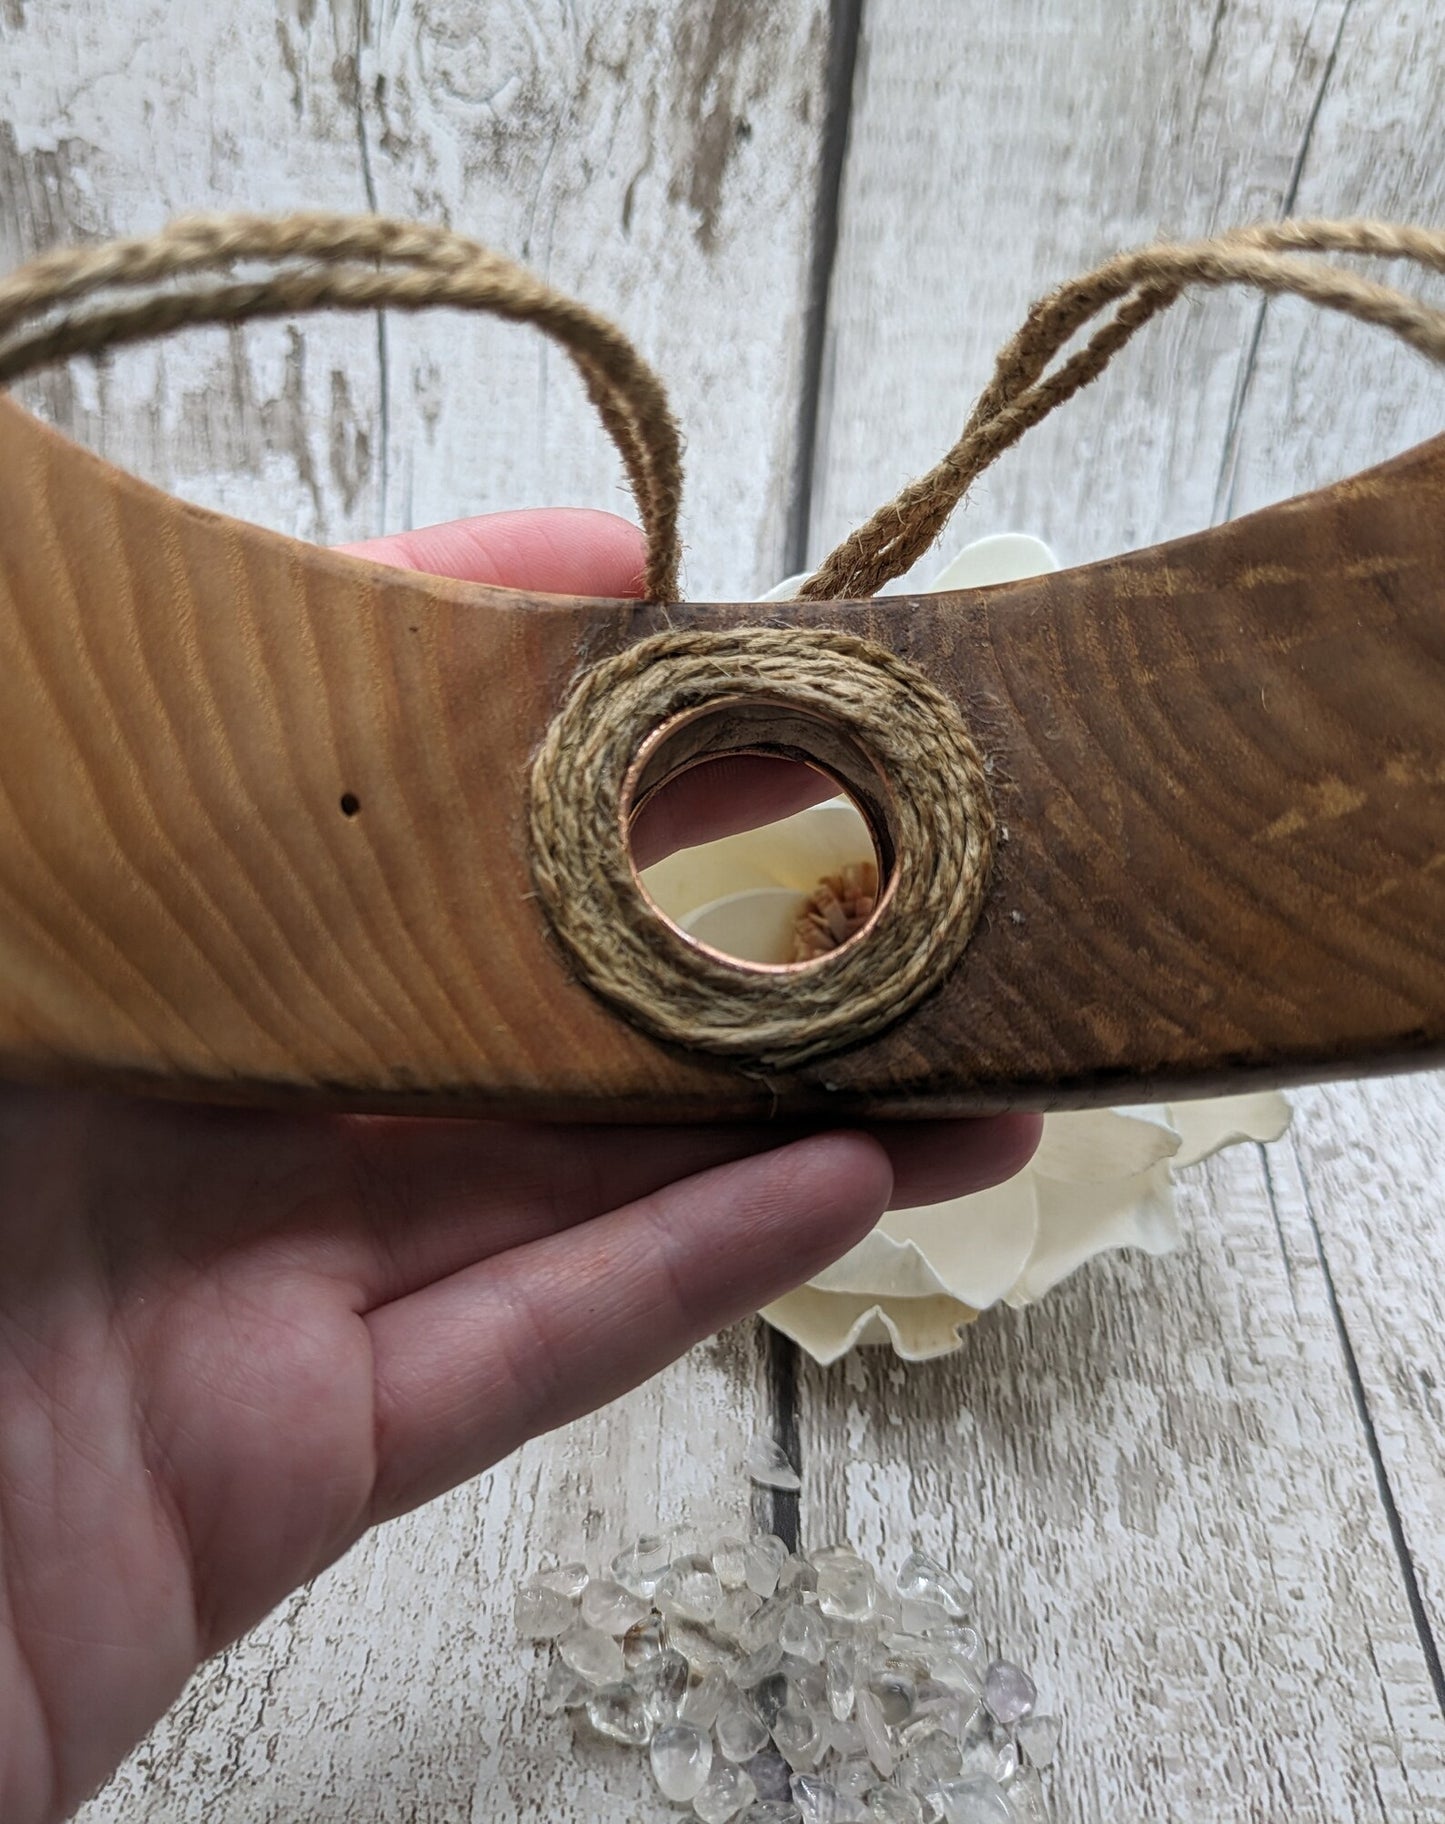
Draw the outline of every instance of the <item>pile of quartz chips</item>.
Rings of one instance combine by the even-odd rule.
[[[518,1593],[516,1616],[522,1637],[555,1646],[542,1701],[546,1713],[572,1712],[580,1726],[647,1752],[661,1796],[708,1824],[1041,1824],[1051,1816],[1041,1772],[1053,1761],[1059,1720],[1035,1713],[1035,1685],[1017,1666],[987,1659],[968,1617],[971,1583],[919,1552],[908,1557],[891,1583],[845,1545],[796,1555],[775,1535],[720,1538],[709,1551],[687,1550],[676,1538],[641,1537],[595,1576],[580,1562],[544,1569]]]

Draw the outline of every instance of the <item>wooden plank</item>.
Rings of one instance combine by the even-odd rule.
[[[688,441],[690,471],[684,522],[686,593],[701,599],[752,598],[784,574],[784,538],[795,455],[797,404],[827,30],[824,0],[711,0],[697,7],[547,3],[489,10],[484,30],[466,6],[395,7],[363,45],[360,64],[375,202],[387,212],[443,219],[515,256],[620,322],[666,381]],[[388,484],[391,518],[420,524],[484,508],[577,502],[631,510],[617,484],[617,464],[560,353],[525,330],[432,317],[389,324]]]
[[[756,1322],[704,1345],[642,1392],[525,1448],[507,1463],[423,1511],[380,1529],[195,1679],[180,1703],[76,1821],[81,1824],[282,1824],[453,1824],[545,1819],[552,1824],[622,1824],[649,1815],[645,1758],[593,1741],[574,1749],[570,1721],[542,1717],[537,1707],[547,1656],[517,1644],[511,1622],[512,1592],[549,1552],[596,1565],[643,1532],[678,1523],[734,1532],[747,1522],[748,1492],[740,1457],[765,1402]]]
[[[815,559],[951,444],[1001,345],[1036,296],[1116,250],[1170,235],[1190,237],[1301,206],[1330,215],[1361,210],[1434,221],[1442,215],[1438,96],[1445,19],[1424,0],[1245,0],[1230,6],[1172,0],[1144,9],[1063,9],[1036,2],[961,15],[944,0],[885,0],[866,9],[830,313],[810,550]],[[1236,293],[1183,304],[1141,334],[1104,378],[985,474],[944,539],[944,555],[966,539],[1006,528],[1035,531],[1073,563],[1205,527],[1229,504],[1236,454],[1231,429],[1258,315],[1254,299]],[[1411,357],[1357,326],[1320,324],[1320,314],[1292,301],[1272,308],[1289,338],[1263,344],[1256,382],[1248,390],[1248,439],[1234,506],[1256,505],[1323,482],[1438,429],[1441,396]]]
[[[878,1544],[1012,1542],[1015,1555],[985,1577],[983,1611],[1073,1719],[1062,1816],[1434,1819],[1441,1813],[1445,1747],[1438,1678],[1441,1495],[1432,1240],[1407,1252],[1385,1239],[1442,1204],[1438,1141],[1445,1089],[1439,1077],[1305,1097],[1298,1137],[1272,1150],[1268,1178],[1247,1153],[1217,1163],[1190,1186],[1194,1250],[1185,1260],[1098,1265],[1024,1319],[987,1319],[957,1362],[918,1374],[877,1357],[802,1379],[801,1427],[810,1447],[803,1521],[815,1537],[850,1529]],[[956,18],[934,0],[878,0],[866,10],[832,296],[810,551],[815,557],[950,442],[1000,343],[1034,295],[1118,246],[1287,211],[1441,219],[1438,9],[1365,0],[1310,6],[1174,4],[1082,16],[1036,5]],[[1211,296],[1150,327],[1099,384],[986,475],[944,543],[1011,527],[1041,534],[1072,562],[1175,534],[1347,472],[1439,427],[1435,382],[1385,341],[1297,306]]]
[[[1215,498],[1216,516],[1246,511],[1405,447],[1445,425],[1445,377],[1428,369],[1389,338],[1291,301],[1253,303],[1249,339],[1239,350]],[[1445,16],[1438,7],[1392,4],[1390,0],[1356,0],[1341,15],[1292,168],[1290,213],[1309,216],[1365,215],[1435,225],[1445,221],[1445,178],[1441,121],[1445,95]],[[1438,303],[1445,299],[1445,282],[1409,266],[1370,264],[1372,275]]]
[[[187,208],[384,207],[453,220],[617,312],[673,380],[694,448],[689,538],[692,588],[744,595],[779,575],[793,450],[820,79],[827,46],[822,0],[673,9],[638,3],[476,9],[459,1],[377,8],[347,0],[264,9],[175,9],[147,0],[116,14],[58,0],[1,10],[7,85],[0,107],[0,261],[7,267],[54,240],[148,230]],[[540,1441],[446,1501],[381,1531],[195,1680],[179,1707],[81,1815],[86,1824],[367,1820],[413,1824],[530,1816],[600,1824],[636,1817],[645,1777],[636,1757],[594,1751],[582,1767],[536,1710],[537,1671],[510,1636],[513,1581],[547,1551],[600,1551],[661,1518],[724,1524],[747,1498],[737,1472],[747,1437],[769,1421],[759,1327],[747,1325],[596,1418]],[[523,331],[419,323],[387,340],[368,320],[197,334],[37,384],[25,397],[80,441],[185,497],[305,537],[336,541],[488,507],[570,500],[630,512],[613,457],[579,397]]]
[[[1258,1148],[1239,1149],[1183,1176],[1187,1248],[1166,1261],[1116,1257],[1090,1267],[1030,1311],[985,1316],[954,1358],[916,1369],[875,1350],[800,1377],[800,1419],[805,1442],[803,1532],[813,1543],[844,1534],[895,1564],[912,1544],[972,1567],[979,1583],[977,1622],[988,1641],[1036,1672],[1044,1703],[1067,1717],[1057,1801],[1061,1819],[1291,1819],[1293,1824],[1426,1824],[1445,1806],[1445,1734],[1378,1501],[1373,1466],[1358,1425],[1313,1232],[1300,1200],[1280,1193],[1292,1156],[1288,1142],[1271,1149],[1274,1205]]]
[[[1420,1607],[1417,1624],[1435,1652],[1438,1701],[1445,1710],[1445,1686],[1438,1673],[1445,1628],[1445,1367],[1445,1075],[1433,1072],[1372,1084],[1338,1085],[1301,1094],[1284,1173],[1289,1193],[1315,1231],[1337,1323],[1341,1326],[1398,1530],[1397,1542]]]
[[[4,32],[5,92],[0,101],[0,264],[6,269],[51,244],[153,231],[174,214],[217,207],[365,209],[355,109],[342,78],[348,9],[188,9],[181,28],[175,8],[154,0],[112,11],[72,0],[21,9]],[[378,419],[381,395],[374,326],[369,321],[312,320],[234,331],[206,330],[118,355],[99,368],[83,361],[20,388],[20,397],[88,446],[189,499],[305,537],[339,541],[379,531]]]

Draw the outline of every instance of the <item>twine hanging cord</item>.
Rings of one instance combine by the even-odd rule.
[[[1098,376],[1138,330],[1174,303],[1189,286],[1243,285],[1271,294],[1293,293],[1320,307],[1384,328],[1436,363],[1445,363],[1445,312],[1351,271],[1300,254],[1344,254],[1403,260],[1445,274],[1445,231],[1363,220],[1291,220],[1242,228],[1206,241],[1158,245],[1120,255],[1040,300],[997,358],[993,378],[978,400],[958,440],[932,469],[903,489],[839,545],[798,590],[804,600],[867,598],[908,570],[930,548],[975,479],[1026,432]],[[1073,339],[1112,305],[1118,308],[1088,341],[1050,372],[1050,365]]]
[[[533,324],[566,351],[622,460],[648,540],[645,594],[653,602],[675,601],[679,594],[678,518],[682,481],[682,441],[660,380],[624,335],[605,318],[557,291],[525,268],[450,230],[381,217],[316,213],[278,217],[236,214],[183,217],[155,236],[52,251],[0,281],[0,385],[61,359],[202,324],[228,324],[325,308],[355,311],[386,307],[414,310],[446,305]],[[245,261],[279,268],[255,280],[189,282]],[[147,295],[67,313],[35,326],[35,320],[100,295],[137,290]]]
[[[649,544],[644,595],[653,603],[678,600],[682,441],[659,378],[615,326],[514,263],[452,230],[380,217],[313,212],[282,217],[230,213],[182,218],[154,236],[49,252],[0,281],[0,385],[57,360],[203,323],[227,323],[321,309],[458,307],[534,324],[566,350],[622,459]],[[832,551],[798,593],[806,599],[865,599],[905,572],[933,543],[974,480],[1033,426],[1100,374],[1135,333],[1191,286],[1245,285],[1271,294],[1288,293],[1387,329],[1436,362],[1445,361],[1445,312],[1354,273],[1301,254],[1346,254],[1405,260],[1445,273],[1445,232],[1363,219],[1287,221],[1248,227],[1198,242],[1162,244],[1118,256],[1039,301],[996,359],[995,371],[955,444],[927,474],[910,483]],[[254,261],[281,268],[255,280],[173,285]],[[150,294],[41,322],[60,307],[138,288]],[[1112,305],[1118,308],[1082,348],[1048,371],[1070,341]]]

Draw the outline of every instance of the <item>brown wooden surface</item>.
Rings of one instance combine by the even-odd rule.
[[[1006,842],[975,942],[946,988],[882,1038],[777,1083],[667,1051],[626,1026],[570,979],[531,896],[523,811],[527,760],[578,667],[661,625],[662,613],[633,604],[541,599],[383,570],[173,500],[78,449],[6,401],[0,402],[0,1065],[15,1076],[140,1083],[230,1097],[318,1095],[348,1103],[635,1118],[855,1106],[891,1113],[1021,1102],[1049,1106],[1202,1092],[1242,1076],[1290,1080],[1425,1061],[1445,1044],[1445,440],[1318,494],[1176,543],[1056,576],[979,592],[785,609],[786,618],[855,629],[911,658],[956,697],[995,764]],[[778,618],[776,606],[691,604],[666,611],[673,626]]]

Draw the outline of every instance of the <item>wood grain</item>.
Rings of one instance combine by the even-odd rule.
[[[1443,1706],[1445,1691],[1438,1664],[1445,1637],[1445,1402],[1442,1398],[1442,1342],[1445,1326],[1445,1082],[1438,1075],[1404,1077],[1395,1084],[1338,1085],[1303,1097],[1289,1143],[1271,1153],[1273,1198],[1290,1202],[1291,1220],[1312,1230],[1349,1372],[1356,1384],[1383,1489],[1387,1496],[1422,1634],[1435,1648],[1435,1674]]]
[[[570,980],[532,890],[523,809],[529,761],[569,687],[579,653],[600,659],[653,628],[749,624],[757,607],[552,601],[420,577],[324,552],[163,497],[9,408],[0,414],[0,777],[6,781],[0,839],[0,1059],[13,1074],[256,1098],[308,1094],[346,1104],[610,1118],[722,1118],[774,1108],[911,1113],[1198,1094],[1234,1081],[1288,1081],[1422,1060],[1445,1047],[1445,611],[1445,439],[1325,492],[1156,550],[995,590],[772,610],[770,620],[850,629],[904,654],[959,703],[994,767],[1008,840],[971,950],[939,991],[880,1038],[771,1081],[660,1047]],[[888,907],[858,945],[888,941]]]

